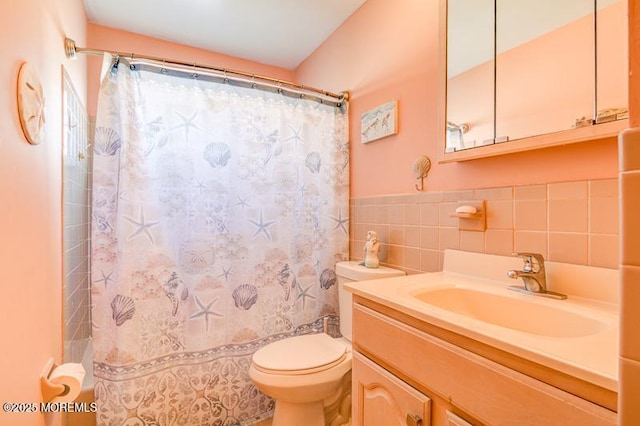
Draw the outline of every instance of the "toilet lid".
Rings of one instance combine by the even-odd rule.
[[[253,358],[254,366],[261,370],[282,374],[307,374],[327,369],[339,363],[345,358],[347,349],[345,345],[324,333],[297,336],[284,339],[267,345],[254,353]]]

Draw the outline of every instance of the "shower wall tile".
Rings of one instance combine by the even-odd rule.
[[[513,247],[513,230],[491,229],[486,230],[485,253],[499,255],[510,256],[514,252]]]
[[[438,222],[439,226],[444,227],[457,227],[458,223],[458,219],[449,215],[453,214],[458,206],[457,203],[446,202],[439,205],[439,218]]]
[[[619,365],[620,369],[619,375],[620,379],[619,388],[623,392],[620,392],[620,399],[618,403],[618,409],[620,413],[624,413],[624,417],[619,420],[621,425],[640,425],[640,410],[638,410],[638,403],[637,396],[640,391],[640,362],[621,356]]]
[[[91,158],[89,149],[90,139],[89,133],[90,124],[84,108],[69,82],[65,77],[64,87],[65,109],[63,116],[65,120],[63,144],[63,174],[62,178],[63,190],[63,262],[64,281],[63,285],[64,345],[64,362],[81,362],[84,343],[90,336],[91,330],[90,307],[90,264],[89,257],[90,203],[91,197],[90,182]]]
[[[591,198],[596,197],[617,197],[619,194],[618,179],[602,179],[602,180],[589,181],[589,195]]]
[[[459,249],[460,241],[460,232],[457,227],[439,227],[439,250],[452,249]]]
[[[581,232],[586,233],[588,229],[588,203],[586,198],[582,199],[552,199],[548,201],[549,231],[566,232]]]
[[[421,219],[420,224],[424,226],[437,226],[439,223],[439,204],[435,203],[428,204],[420,204],[420,217]]]
[[[396,225],[400,225],[404,224],[404,205],[391,205],[393,206],[389,206],[389,223],[392,224]]]
[[[486,189],[480,189],[474,190],[474,194],[473,198],[478,200],[499,201],[501,200],[506,201],[511,201],[513,198],[513,188],[509,187],[504,188]]]
[[[580,264],[588,264],[588,234],[551,232],[549,235],[549,243],[548,260],[558,262]]]
[[[440,261],[439,256],[440,252],[436,250],[426,250],[422,249],[421,252],[421,267],[419,272],[436,272],[441,270],[440,265]]]
[[[419,248],[421,244],[420,226],[405,226],[405,245],[409,247]]]
[[[374,222],[380,224],[387,224],[391,223],[390,220],[390,210],[388,205],[381,205],[383,206],[379,206],[375,207],[375,218]]]
[[[514,200],[547,200],[547,185],[529,185],[527,186],[520,186],[514,188]]]
[[[514,203],[514,227],[518,229],[534,231],[547,231],[547,201],[544,199],[516,199]]]
[[[621,300],[631,300],[635,301],[640,300],[640,266],[622,265],[620,269],[621,275],[621,279],[625,284],[621,286]],[[640,310],[625,303],[621,307],[621,315],[620,319],[621,335],[635,335],[637,332],[637,327],[640,322]],[[622,339],[620,346],[620,356],[638,361],[640,361],[640,339]]]
[[[514,237],[514,252],[533,252],[542,254],[545,259],[548,259],[548,232],[526,231],[516,231]]]
[[[640,171],[640,129],[636,128],[631,128],[620,133],[618,139],[619,152],[620,172],[635,171]]]
[[[389,244],[393,245],[397,245],[404,246],[405,244],[405,234],[404,230],[405,230],[404,226],[398,225],[390,225],[389,228],[389,236],[388,240]]]
[[[485,233],[480,232],[464,231],[460,231],[460,250],[473,252],[484,253],[485,251]]]
[[[404,253],[405,259],[404,265],[405,263],[406,268],[414,270],[420,270],[421,266],[421,253],[420,249],[416,248],[409,247],[405,247]]]
[[[618,240],[618,236],[613,234],[609,235],[605,234],[589,234],[589,264],[595,266],[610,268],[618,268],[619,253]]]
[[[588,181],[578,181],[576,182],[571,182],[553,183],[548,185],[548,198],[551,200],[578,199],[586,199],[588,195]]]
[[[638,220],[640,209],[640,197],[636,196],[640,193],[640,170],[638,171],[629,171],[621,173],[621,188],[624,194],[635,194],[635,196],[624,196],[622,202],[620,216],[626,234],[634,236],[634,238],[625,238],[621,246],[621,263],[627,265],[640,265],[640,246],[638,242],[637,236],[640,236],[640,220]]]
[[[405,268],[409,269],[405,262],[405,252],[404,254],[405,246],[396,246],[392,245],[385,247],[389,250],[386,257],[387,259],[387,263],[391,265],[404,265]]]
[[[640,228],[638,212],[640,208],[640,128],[635,127],[624,131],[618,136],[619,156],[619,187],[622,202],[620,208],[620,219],[621,227],[624,231],[620,245],[621,291],[622,302],[620,316],[621,330],[619,401],[620,425],[633,425],[640,424],[640,411],[638,404],[638,393],[640,389],[640,340],[637,330],[639,312],[636,306],[640,291]]]
[[[439,249],[439,227],[435,226],[420,227],[420,242],[421,248],[426,249],[435,250]]]
[[[617,197],[594,197],[589,200],[589,232],[599,234],[615,234],[619,232],[619,210],[617,201]]]
[[[612,268],[616,268],[620,258],[617,247],[619,243],[619,216],[618,179],[603,179],[590,181],[567,182],[511,187],[490,188],[471,191],[448,191],[396,196],[383,196],[352,199],[354,215],[351,219],[351,259],[362,260],[367,229],[377,230],[381,244],[381,263],[413,273],[441,270],[444,250],[448,248],[504,255],[519,251],[540,252],[547,260]],[[458,231],[458,219],[449,216],[461,202],[467,200],[487,200],[487,228],[486,232]],[[629,188],[640,191],[640,175],[631,174],[625,182]],[[633,256],[640,251],[629,247],[629,255]],[[636,206],[628,206],[626,211],[636,213]]]
[[[487,228],[492,229],[513,229],[513,203],[512,198],[508,200],[495,201],[489,200],[486,203],[487,214],[486,221]]]
[[[415,225],[420,225],[420,206],[416,204],[409,204],[405,206],[404,217],[404,224],[408,226]]]

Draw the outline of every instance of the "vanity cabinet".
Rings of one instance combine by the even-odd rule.
[[[437,328],[393,309],[358,295],[354,295],[353,316],[353,344],[354,352],[353,375],[353,424],[358,426],[383,425],[497,425],[616,425],[618,416],[614,411],[600,405],[616,403],[583,384],[569,386],[571,393],[495,361],[463,347],[464,336],[429,331]],[[605,402],[599,405],[574,394],[583,392]],[[505,358],[513,365],[526,364],[504,353]],[[406,415],[419,415],[423,423],[412,423],[417,419]]]
[[[353,414],[352,422],[356,425],[379,426],[405,425],[428,426],[430,422],[430,398],[388,372],[360,354],[354,352],[352,383],[353,388],[352,395],[358,402],[354,406],[358,408]]]

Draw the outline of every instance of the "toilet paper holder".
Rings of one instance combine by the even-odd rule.
[[[43,402],[47,403],[52,401],[55,397],[64,396],[68,394],[70,390],[70,387],[64,384],[59,384],[53,383],[49,380],[49,376],[56,366],[54,359],[50,358],[42,372],[40,376],[41,391],[43,398]]]

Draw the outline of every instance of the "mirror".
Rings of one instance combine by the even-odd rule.
[[[629,68],[628,63],[628,2],[624,0],[598,0],[597,19],[598,36],[596,46],[597,50],[597,75],[596,84],[598,123],[628,119],[628,96],[629,92],[628,83]]]
[[[451,17],[447,26],[447,93],[446,110],[447,122],[446,131],[447,149],[456,151],[477,146],[488,140],[493,141],[495,130],[495,110],[494,106],[495,80],[494,54],[495,48],[495,27],[494,0],[448,0],[448,16]]]
[[[595,101],[595,35],[593,21],[594,0],[568,0],[560,2],[534,1],[516,1],[498,0],[496,14],[496,51],[496,137],[500,142],[569,129],[575,125],[576,119],[592,115]]]
[[[552,0],[442,0],[445,39],[446,64],[444,120],[445,128],[442,133],[444,157],[442,161],[474,158],[613,135],[626,126],[628,82],[627,73],[627,53],[626,0],[597,0],[597,8],[592,0],[570,0],[559,2]],[[463,154],[459,151],[469,151],[474,153]]]

